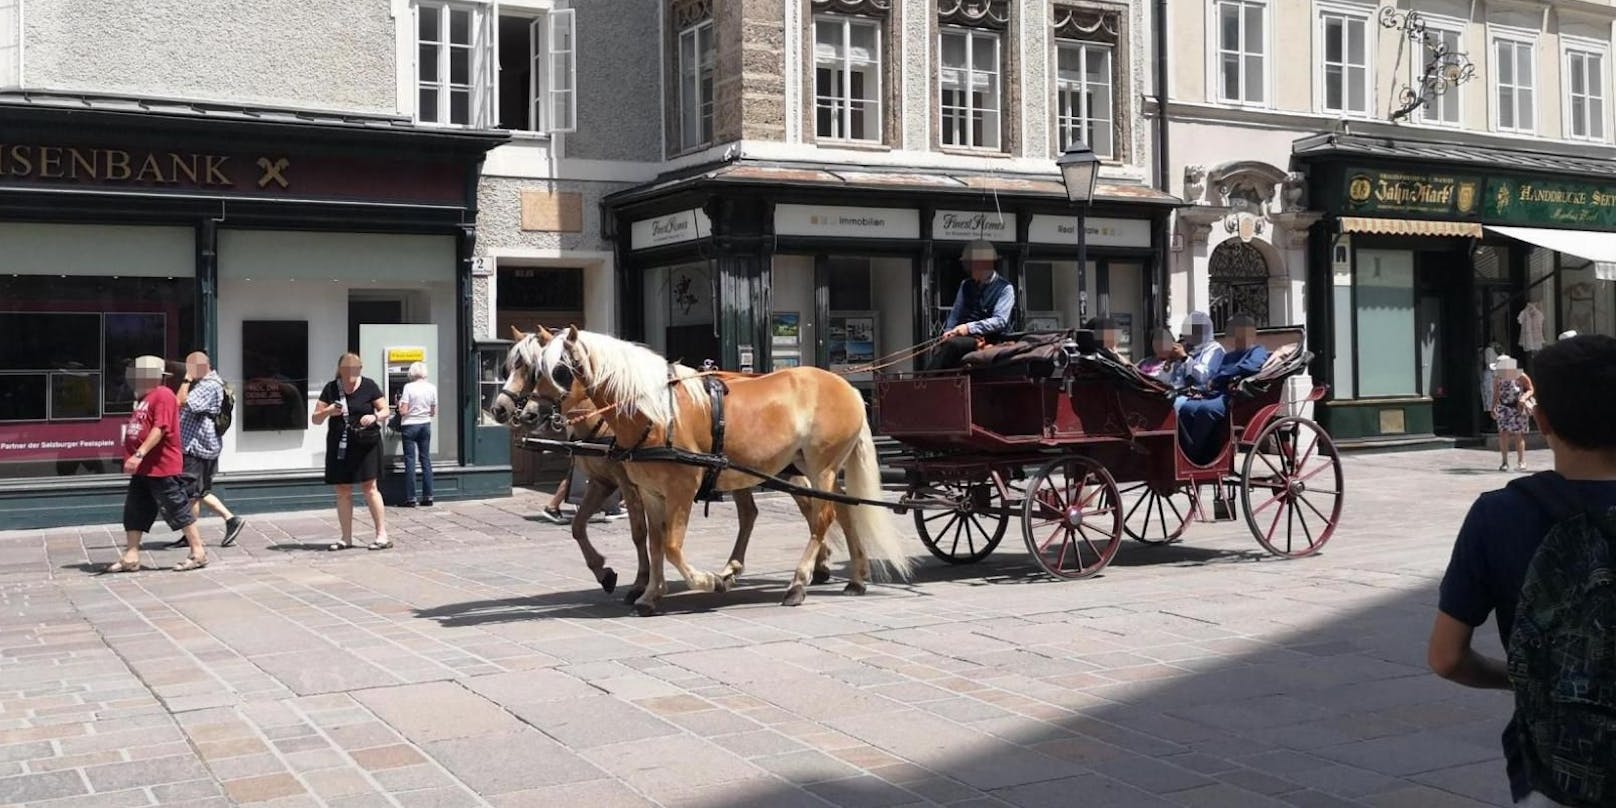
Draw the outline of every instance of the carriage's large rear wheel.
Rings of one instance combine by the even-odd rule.
[[[1010,521],[1010,513],[991,480],[979,480],[969,482],[951,481],[918,486],[910,490],[910,498],[944,500],[954,504],[950,509],[944,507],[916,509],[913,516],[918,533],[928,550],[939,559],[952,564],[976,563],[990,555],[1004,537]]]
[[[1083,457],[1055,459],[1042,467],[1029,482],[1022,515],[1024,537],[1030,554],[1047,573],[1063,579],[1082,579],[1098,574],[1114,557],[1122,541],[1123,523],[1120,494],[1110,473],[1097,462]]]
[[[1329,435],[1318,424],[1306,418],[1287,416],[1271,421],[1248,446],[1241,474],[1241,502],[1246,522],[1259,543],[1272,554],[1288,558],[1300,558],[1319,552],[1339,523],[1343,500],[1343,475],[1339,455]]]
[[[1120,490],[1124,514],[1124,530],[1129,537],[1146,544],[1163,545],[1178,541],[1182,536],[1191,518],[1197,511],[1196,489],[1192,486],[1176,486],[1164,491],[1160,486],[1147,482],[1140,482]]]

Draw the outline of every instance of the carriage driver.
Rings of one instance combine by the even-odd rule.
[[[1011,284],[996,272],[996,250],[990,242],[980,239],[968,243],[962,255],[962,261],[971,276],[961,282],[939,341],[932,350],[926,370],[938,370],[959,367],[965,355],[987,344],[1000,341],[1008,333],[1015,302],[1015,291]]]

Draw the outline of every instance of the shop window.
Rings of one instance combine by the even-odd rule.
[[[1434,56],[1431,50],[1432,45],[1440,46],[1444,55],[1444,67],[1458,64],[1457,59],[1460,50],[1461,34],[1455,30],[1428,28],[1425,35],[1427,45],[1416,50],[1420,57],[1410,59],[1411,80],[1410,86],[1420,88],[1425,101],[1420,109],[1420,120],[1428,124],[1457,125],[1461,122],[1460,111],[1461,93],[1456,86],[1440,79],[1429,87],[1421,87],[1428,63]]]
[[[121,425],[135,403],[127,371],[136,356],[146,354],[174,358],[190,350],[189,340],[194,331],[192,283],[189,279],[16,275],[0,278],[0,478],[57,476],[84,473],[116,473],[121,455]]]
[[[1057,309],[1055,294],[1054,269],[1052,264],[1039,262],[1040,263],[1027,263],[1023,268],[1025,307],[1029,312],[1049,312]]]
[[[1587,51],[1571,50],[1566,53],[1566,68],[1568,100],[1568,122],[1571,136],[1578,139],[1605,140],[1605,108],[1603,70],[1603,58],[1601,54]]]
[[[1499,38],[1494,41],[1494,70],[1496,93],[1496,128],[1502,131],[1535,132],[1535,83],[1534,46],[1532,42],[1513,39]]]
[[[576,86],[575,9],[553,10],[538,16],[501,12],[498,18],[499,64],[497,126],[502,129],[554,133],[576,131]]]
[[[964,29],[947,29],[941,34],[940,111],[942,144],[950,146],[993,149],[1001,148],[1001,103],[1000,38],[996,33]]]
[[[713,21],[707,19],[680,30],[677,43],[678,63],[678,105],[682,148],[687,150],[712,142],[714,138],[714,84],[716,61]]]
[[[829,263],[829,308],[833,311],[863,311],[873,309],[872,280],[869,260],[860,258],[830,258]]]
[[[881,140],[881,25],[879,21],[840,15],[827,15],[814,18],[816,136],[822,139],[877,141]]]
[[[1406,251],[1358,250],[1354,283],[1354,294],[1357,328],[1356,351],[1358,374],[1358,395],[1362,397],[1405,396],[1418,394],[1418,357],[1417,352],[1413,253]]]
[[[1616,337],[1616,283],[1600,280],[1594,264],[1576,256],[1560,254],[1560,300],[1561,330],[1574,330],[1581,334],[1597,334]]]
[[[1218,0],[1216,7],[1216,73],[1217,95],[1220,101],[1257,105],[1266,104],[1267,3],[1256,0]]]
[[[1320,33],[1323,59],[1321,63],[1322,107],[1327,112],[1350,114],[1367,114],[1369,110],[1370,83],[1367,33],[1369,25],[1367,16],[1328,11],[1320,15]]]
[[[1105,44],[1067,41],[1057,44],[1057,86],[1058,124],[1062,152],[1075,141],[1086,143],[1101,158],[1115,157],[1114,137],[1113,48]]]
[[[242,321],[242,381],[240,399],[243,432],[290,430],[307,429],[307,395],[309,387],[308,326],[306,321],[249,321]]]

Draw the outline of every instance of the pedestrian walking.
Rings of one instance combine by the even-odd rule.
[[[222,437],[232,415],[225,412],[227,395],[225,382],[212,367],[210,359],[205,352],[197,351],[188,356],[185,363],[185,375],[177,394],[185,475],[190,483],[193,515],[199,520],[203,504],[226,521],[221,547],[229,547],[235,543],[245,526],[245,520],[237,516],[213,493],[213,481],[222,447]]]
[[[1507,471],[1509,450],[1513,445],[1517,452],[1517,471],[1525,471],[1526,435],[1530,428],[1531,414],[1536,402],[1532,379],[1519,369],[1517,360],[1507,355],[1501,355],[1492,366],[1494,376],[1491,414],[1497,425],[1501,458],[1499,471]]]
[[[1616,338],[1589,335],[1563,340],[1545,348],[1534,360],[1538,405],[1532,417],[1552,448],[1554,470],[1515,480],[1503,489],[1481,495],[1471,508],[1459,533],[1440,588],[1439,609],[1428,645],[1428,663],[1438,675],[1472,688],[1514,689],[1516,707],[1502,738],[1512,798],[1520,805],[1616,806],[1616,654],[1610,653],[1611,625],[1616,624],[1616,530],[1616,419],[1610,418],[1610,402],[1616,395]],[[1473,632],[1494,613],[1508,661],[1484,657],[1471,647]]]
[[[171,389],[163,384],[164,359],[147,355],[136,358],[129,370],[133,394],[138,399],[123,432],[124,461],[123,472],[130,475],[122,517],[127,542],[119,560],[104,569],[104,573],[132,572],[141,569],[139,552],[142,539],[160,514],[171,529],[182,531],[190,551],[188,557],[174,567],[178,572],[200,569],[208,563],[184,482],[177,399]]]
[[[362,361],[356,353],[345,353],[339,359],[337,376],[323,388],[312,417],[313,425],[327,424],[327,430],[324,481],[335,489],[341,541],[331,543],[327,549],[336,551],[353,547],[353,485],[359,485],[374,524],[374,539],[367,547],[372,550],[388,549],[393,545],[386,531],[383,503],[377,486],[381,465],[381,425],[387,418],[388,410],[384,394],[376,382],[362,375]]]
[[[573,518],[564,512],[561,506],[569,500],[574,489],[573,479],[576,475],[587,487],[587,478],[582,478],[575,460],[569,462],[568,471],[548,503],[541,511],[540,518],[555,524],[569,524]],[[591,515],[589,521],[593,523],[603,523],[628,517],[620,490],[615,490],[605,501],[600,512]]]
[[[438,401],[437,387],[427,380],[428,370],[424,362],[416,361],[407,368],[409,381],[402,390],[398,406],[405,467],[405,507],[431,507],[433,503],[433,472],[430,454],[431,436],[431,421],[437,415]],[[421,499],[417,501],[416,476],[417,457],[421,468]]]

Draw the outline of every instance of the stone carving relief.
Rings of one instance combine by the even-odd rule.
[[[1117,43],[1120,38],[1120,27],[1119,14],[1112,10],[1074,7],[1058,5],[1054,7],[1052,21],[1056,37],[1096,42]]]
[[[891,11],[892,0],[812,0],[812,7],[815,12],[825,12],[868,15],[873,16],[885,15]]]
[[[1261,214],[1269,210],[1280,184],[1288,179],[1287,173],[1268,164],[1254,161],[1243,161],[1220,165],[1209,173],[1209,180],[1215,192],[1218,205]]]
[[[1008,27],[1010,16],[1008,0],[939,0],[939,20],[944,23],[975,27],[984,27],[998,29],[1004,29]]]
[[[1306,188],[1306,177],[1303,173],[1294,171],[1286,174],[1282,187],[1281,210],[1288,213],[1303,210],[1305,206],[1303,202]]]
[[[1192,164],[1186,166],[1184,170],[1183,198],[1187,202],[1196,203],[1200,201],[1205,190],[1206,169],[1204,165]]]
[[[676,31],[695,25],[712,18],[712,0],[672,0],[670,7],[671,17]]]

